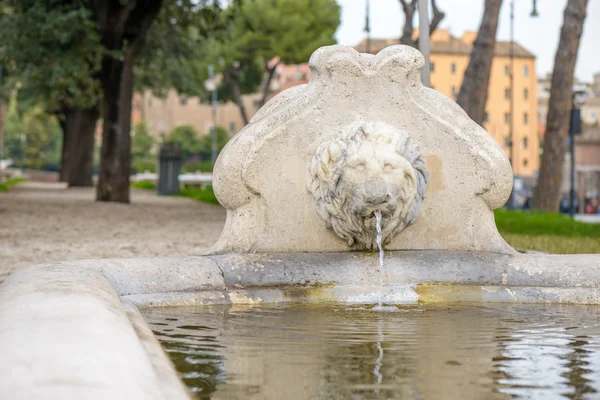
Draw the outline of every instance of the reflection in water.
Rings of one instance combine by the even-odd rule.
[[[188,386],[202,399],[424,399],[600,399],[600,309],[592,306],[551,306],[537,305],[435,306],[403,307],[397,313],[382,313],[336,305],[265,305],[260,307],[244,306],[219,306],[147,310],[145,316]]]

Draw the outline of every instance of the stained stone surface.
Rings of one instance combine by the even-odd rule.
[[[215,169],[214,188],[218,199],[227,209],[227,222],[213,253],[239,252],[335,252],[353,249],[348,240],[337,235],[319,215],[312,194],[307,187],[310,177],[310,166],[319,146],[336,139],[344,129],[364,122],[381,123],[407,133],[420,148],[429,180],[417,219],[390,239],[385,246],[386,250],[416,249],[475,250],[513,254],[514,250],[498,235],[492,211],[504,204],[509,197],[512,185],[512,174],[509,162],[503,150],[484,129],[470,119],[454,101],[420,83],[420,72],[424,63],[422,55],[410,46],[390,46],[376,55],[359,54],[354,49],[342,46],[331,46],[318,49],[310,59],[312,78],[308,84],[289,89],[276,96],[255,115],[248,126],[232,139],[221,153]]]

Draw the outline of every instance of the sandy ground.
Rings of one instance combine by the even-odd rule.
[[[132,205],[94,202],[95,191],[90,188],[66,189],[60,184],[25,183],[14,187],[7,193],[0,193],[0,282],[17,269],[45,262],[67,260],[124,257],[169,256],[197,255],[208,249],[218,238],[225,220],[225,211],[221,206],[205,204],[189,199],[173,197],[159,197],[152,191],[132,190]]]

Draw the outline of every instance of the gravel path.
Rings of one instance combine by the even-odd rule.
[[[217,240],[225,222],[225,210],[220,206],[200,203],[190,199],[171,197],[159,197],[152,191],[132,190],[132,205],[94,202],[95,191],[90,188],[66,189],[60,184],[25,183],[14,187],[7,193],[0,193],[0,282],[17,269],[45,262],[67,260],[124,257],[182,256],[199,254],[208,249]]]

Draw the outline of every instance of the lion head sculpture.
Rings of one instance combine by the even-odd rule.
[[[348,245],[368,249],[376,249],[376,211],[381,212],[383,244],[389,243],[394,235],[415,221],[419,212],[428,180],[428,176],[419,147],[411,138],[408,133],[381,122],[361,122],[346,129],[336,138],[319,146],[311,162],[308,189],[313,195],[318,214],[337,235],[347,241]]]

